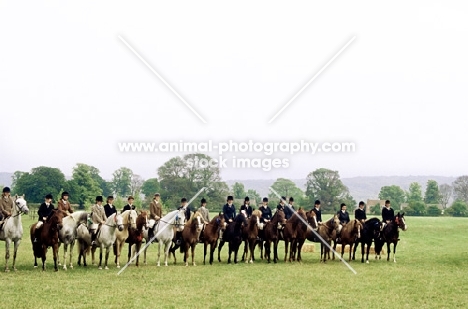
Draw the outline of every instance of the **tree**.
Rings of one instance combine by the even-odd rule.
[[[95,176],[97,170],[91,166],[82,163],[78,163],[73,169],[72,178],[73,179],[66,183],[69,188],[71,202],[78,202],[80,209],[84,208],[86,204],[90,204],[94,203],[96,196],[102,195],[102,190],[98,181]]]
[[[451,185],[447,184],[441,184],[439,188],[439,194],[440,192],[439,199],[440,197],[439,201],[443,206],[444,209],[446,209],[449,202],[452,196],[453,191],[453,187]]]
[[[139,175],[135,174],[132,174],[130,184],[130,189],[131,195],[135,196],[135,197],[140,194],[142,186],[144,182],[143,178]]]
[[[381,215],[381,206],[378,202],[377,204],[371,207],[370,212],[373,215]]]
[[[25,172],[19,171],[15,171],[13,175],[12,174],[12,179],[11,190],[15,192],[15,187],[19,179],[24,173],[25,175]]]
[[[405,193],[403,189],[396,185],[392,185],[390,186],[383,186],[380,191],[379,195],[379,199],[382,200],[390,200],[392,204],[394,209],[400,209],[400,205],[405,202]]]
[[[61,191],[66,182],[64,174],[57,168],[41,166],[32,169],[31,173],[15,172],[14,177],[18,177],[14,179],[14,193],[19,194],[24,194],[30,202],[40,203],[44,200],[44,196],[48,194],[55,196]]]
[[[436,217],[441,215],[441,210],[435,205],[429,205],[426,210],[427,216],[429,216]]]
[[[324,168],[320,168],[308,174],[306,186],[306,195],[309,199],[311,204],[317,199],[321,201],[322,209],[325,211],[337,211],[341,202],[349,192],[348,188],[341,181],[338,171],[335,171]]]
[[[224,202],[229,191],[229,187],[226,183],[221,181],[219,166],[215,166],[196,164],[196,162],[208,162],[213,159],[209,156],[204,154],[196,153],[194,154],[188,154],[183,157],[176,157],[172,158],[163,164],[158,170],[158,175],[160,180],[161,192],[161,197],[168,207],[174,207],[179,204],[181,196],[189,199],[198,192],[201,188],[205,187],[206,189],[199,198],[205,197],[211,210],[217,210],[221,209]]]
[[[100,175],[100,170],[97,168],[93,166],[89,166],[90,173],[92,178],[94,179],[101,189],[102,191],[102,195],[107,196],[111,195],[112,194],[112,190],[109,182],[105,181]]]
[[[420,184],[416,182],[412,182],[409,187],[409,191],[407,193],[407,201],[408,203],[415,202],[421,202],[423,201],[421,185]]]
[[[407,215],[412,216],[425,216],[426,214],[426,207],[423,201],[413,201],[409,203],[407,208],[405,208],[405,211]]]
[[[292,181],[288,179],[282,178],[278,178],[271,186],[276,192],[282,196],[287,197],[285,198],[293,197],[296,205],[302,205],[304,202],[305,193]],[[275,201],[280,199],[271,191],[268,198]]]
[[[447,209],[446,212],[447,213],[455,217],[463,217],[468,216],[468,209],[467,205],[464,201],[458,200],[456,200],[452,205],[452,206]]]
[[[237,199],[241,199],[245,197],[246,195],[244,184],[237,182],[233,185],[232,191],[233,189],[234,198]]]
[[[257,205],[261,205],[260,204],[262,200],[262,197],[260,195],[256,190],[252,189],[248,189],[246,196],[249,196],[250,199],[255,201]]]
[[[118,196],[126,196],[130,194],[131,192],[131,181],[133,174],[132,170],[128,168],[124,167],[119,168],[121,169],[116,170],[113,174],[112,185],[112,189],[114,193]]]
[[[159,192],[160,190],[160,186],[159,182],[157,178],[150,178],[143,182],[141,189],[141,192],[147,197],[153,197],[154,194]]]
[[[468,175],[458,177],[453,183],[452,186],[453,186],[453,190],[454,196],[456,200],[460,200],[466,203],[468,203]]]
[[[440,200],[440,196],[438,183],[434,180],[428,180],[425,192],[424,201],[427,204],[438,204]]]

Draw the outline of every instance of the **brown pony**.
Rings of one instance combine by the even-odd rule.
[[[205,264],[207,249],[208,245],[210,245],[210,257],[209,262],[212,266],[214,253],[216,249],[218,244],[219,234],[221,230],[225,231],[226,225],[224,216],[225,215],[221,214],[214,217],[210,222],[205,225],[203,233],[204,235],[204,264]]]
[[[143,237],[143,229],[146,229],[147,225],[147,219],[148,215],[147,211],[141,211],[136,220],[136,228],[130,227],[129,230],[129,235],[126,241],[129,245],[128,256],[128,260],[129,262],[132,256],[132,251],[134,254],[139,252],[141,248]],[[139,267],[139,254],[136,259],[136,266]]]
[[[293,248],[295,244],[299,227],[299,224],[302,229],[303,225],[301,219],[295,211],[292,216],[288,219],[280,236],[283,236],[279,238],[284,241],[285,245],[285,251],[284,262],[286,262],[288,258],[288,252],[289,254],[289,262],[292,262]],[[303,211],[302,214],[304,215],[302,219],[305,221],[306,220],[305,213]],[[288,245],[291,244],[291,246]]]
[[[55,271],[58,271],[58,266],[57,262],[58,254],[59,242],[58,233],[62,226],[62,218],[68,215],[63,210],[53,210],[51,215],[46,222],[44,222],[41,228],[36,233],[36,227],[37,223],[31,225],[30,230],[30,234],[32,245],[33,252],[34,256],[34,267],[37,268],[37,258],[41,257],[42,261],[42,270],[45,271],[45,267],[46,255],[48,247],[52,247],[53,251],[54,267]],[[35,237],[37,241],[34,242]]]
[[[246,263],[252,263],[255,261],[254,254],[255,247],[257,243],[258,231],[258,226],[260,222],[261,212],[260,210],[254,210],[251,217],[249,218],[247,226],[244,226],[243,229],[244,251],[242,259]],[[249,258],[246,257],[250,250]]]
[[[264,243],[265,251],[265,255],[269,264],[271,259],[270,255],[271,251],[271,245],[273,242],[274,248],[274,255],[273,260],[275,264],[278,260],[278,255],[277,251],[279,239],[279,231],[286,223],[285,215],[283,210],[277,210],[273,216],[270,222],[267,222],[264,226],[264,237],[265,245]]]
[[[326,245],[320,240],[314,236],[312,241],[321,243],[321,253],[320,262],[326,262],[326,257],[330,258],[329,252],[330,252],[331,241],[336,238],[336,234],[340,224],[339,220],[336,214],[335,216],[331,218],[326,222],[318,226],[318,230],[317,231],[320,236],[328,245]]]
[[[188,259],[189,249],[191,249],[192,265],[197,266],[194,259],[195,255],[195,250],[197,243],[198,245],[200,235],[203,229],[204,223],[203,219],[200,212],[196,211],[186,223],[184,228],[182,232],[182,243],[184,254],[184,261],[186,266],[188,266]],[[174,265],[176,262],[176,258],[175,253],[173,250],[172,252],[174,259]]]
[[[350,246],[349,253],[349,261],[351,261],[351,259],[353,248],[354,243],[355,245],[356,239],[360,239],[361,235],[361,231],[363,228],[362,223],[355,219],[346,224],[342,227],[341,234],[340,239],[341,237],[341,256],[343,257],[345,247],[348,245]],[[336,247],[336,243],[335,241],[334,250]]]
[[[301,253],[302,247],[305,241],[307,232],[309,228],[307,220],[306,212],[300,207],[293,215],[290,219],[294,218],[298,221],[295,230],[295,237],[291,243],[291,247],[290,251],[289,262],[296,260],[296,252],[297,254],[297,261],[300,262],[302,261]],[[285,226],[285,230],[282,234],[285,235],[285,239],[288,233]],[[285,248],[285,262],[286,258],[287,251]]]

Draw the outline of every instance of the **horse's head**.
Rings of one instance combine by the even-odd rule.
[[[176,230],[180,232],[181,231],[184,229],[185,221],[185,210],[183,209],[181,209],[176,213],[173,224],[175,226]]]
[[[28,214],[29,212],[29,208],[27,207],[27,203],[25,199],[24,198],[24,194],[21,196],[15,195],[15,206],[19,214],[23,213]]]
[[[217,223],[219,228],[223,231],[225,231],[227,225],[225,221],[224,215],[219,215],[216,217],[216,221]]]
[[[307,221],[312,227],[313,229],[317,229],[318,225],[316,217],[316,213],[312,210],[306,213]]]
[[[399,228],[405,231],[407,230],[407,226],[404,217],[404,213],[400,213],[399,211],[396,217],[395,215],[395,222]]]
[[[361,238],[361,231],[363,230],[363,226],[361,222],[359,220],[355,219],[354,222],[354,229],[357,234],[357,237],[358,239]]]
[[[284,211],[282,209],[278,209],[275,214],[276,217],[277,215],[277,219],[278,229],[282,229],[287,222]]]
[[[124,227],[123,218],[121,214],[114,214],[114,218],[113,220],[115,225],[118,229],[119,231],[123,231]]]
[[[49,220],[50,222],[52,227],[55,227],[59,230],[61,230],[63,226],[63,218],[67,216],[67,212],[66,214],[64,211],[56,209],[55,208],[52,212],[52,214]]]
[[[138,229],[140,232],[143,228],[146,229],[148,225],[148,215],[146,211],[141,211],[136,220],[137,231]]]
[[[204,226],[204,221],[200,213],[197,210],[193,216],[191,220],[192,220],[192,224],[195,224],[196,226],[196,230],[197,232],[201,232]]]
[[[136,211],[134,210],[130,210],[128,217],[128,221],[127,223],[129,228],[136,229],[137,227],[136,222],[138,215]]]

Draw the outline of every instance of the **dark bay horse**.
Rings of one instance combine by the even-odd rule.
[[[257,210],[254,210],[251,216],[248,220],[247,225],[243,227],[242,233],[242,237],[244,241],[244,251],[242,259],[246,263],[252,263],[255,261],[254,254],[255,247],[257,243],[258,232],[259,228],[258,227],[260,223],[261,211]],[[247,257],[248,253],[250,255]]]
[[[316,222],[312,221],[312,224],[309,224],[306,212],[300,207],[295,214],[302,218],[299,223],[297,227],[296,236],[296,240],[292,243],[291,247],[292,261],[302,262],[301,251],[304,243],[307,237],[307,234],[309,230],[317,228]]]
[[[271,245],[273,242],[274,249],[273,263],[277,263],[278,259],[278,253],[277,251],[279,239],[279,230],[283,228],[286,223],[285,215],[283,210],[277,210],[273,216],[270,222],[264,223],[264,239],[265,255],[269,264],[271,260]]]
[[[129,227],[129,233],[128,237],[126,241],[129,245],[128,256],[128,260],[129,262],[132,256],[140,251],[143,239],[143,232],[147,227],[148,215],[147,211],[141,211],[136,220],[136,228]],[[136,266],[139,267],[139,254],[136,259]]]
[[[234,263],[237,264],[237,257],[239,248],[242,241],[242,226],[247,224],[246,217],[242,214],[240,214],[235,217],[234,221],[227,225],[225,232],[223,233],[223,237],[219,244],[218,253],[218,261],[221,263],[220,252],[225,242],[228,242],[229,246],[228,251],[229,251],[228,258],[228,264],[232,263],[231,262],[231,256],[234,252]]]
[[[205,264],[207,249],[208,245],[210,245],[210,255],[209,262],[212,266],[214,252],[217,247],[218,243],[219,234],[221,230],[225,231],[226,225],[224,215],[220,214],[222,215],[215,216],[210,222],[205,225],[203,232],[204,238],[203,236],[204,244],[204,264]]]
[[[62,227],[62,222],[63,218],[68,215],[64,211],[60,210],[53,210],[47,221],[43,224],[41,228],[36,232],[36,227],[37,223],[33,224],[30,228],[30,234],[32,245],[34,257],[34,267],[37,268],[37,258],[41,257],[42,261],[42,270],[45,271],[46,267],[45,268],[46,255],[48,247],[52,247],[53,251],[54,266],[54,270],[58,272],[58,267],[57,260],[58,256],[59,240],[59,231]],[[37,241],[34,242],[35,237]]]
[[[321,255],[320,262],[326,262],[327,255],[329,259],[329,254],[331,245],[331,241],[336,238],[336,234],[340,224],[339,220],[336,214],[334,216],[324,223],[318,225],[318,229],[317,232],[320,236],[326,243],[325,244],[315,236],[314,232],[312,240],[310,238],[312,235],[308,234],[308,238],[310,240],[316,242],[321,242]]]
[[[348,245],[350,246],[349,253],[349,261],[351,261],[352,255],[353,247],[357,240],[361,238],[361,232],[363,228],[362,223],[358,220],[355,219],[351,221],[344,225],[341,231],[341,255],[343,258],[345,246]],[[335,245],[336,247],[336,242]]]
[[[361,262],[364,263],[364,246],[366,246],[366,263],[369,263],[368,257],[369,257],[370,248],[372,244],[373,240],[379,239],[381,223],[378,218],[372,218],[366,221],[365,221],[363,225],[363,229],[361,233],[361,236],[358,240],[357,238],[354,246],[352,260],[355,260],[355,253],[357,249],[359,243],[361,243],[361,253],[362,255]]]
[[[388,244],[387,245],[387,261],[391,260],[390,259],[390,244],[393,243],[393,260],[396,264],[396,258],[395,256],[397,244],[399,240],[399,228],[406,232],[407,228],[404,217],[404,213],[398,213],[391,222],[386,225],[380,235],[380,238],[376,241],[375,248],[376,254],[380,260],[380,254],[384,243]]]
[[[300,207],[299,210],[293,213],[290,219],[288,219],[284,227],[283,232],[283,238],[285,245],[285,251],[284,262],[286,262],[288,258],[288,252],[289,254],[289,262],[293,261],[293,256],[295,256],[294,250],[298,249],[297,243],[297,236],[302,230],[302,235],[304,235],[308,225],[305,224],[307,218],[305,213]]]

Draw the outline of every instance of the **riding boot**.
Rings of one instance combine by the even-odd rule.
[[[182,243],[182,233],[178,231],[176,233],[176,245],[180,246]]]

